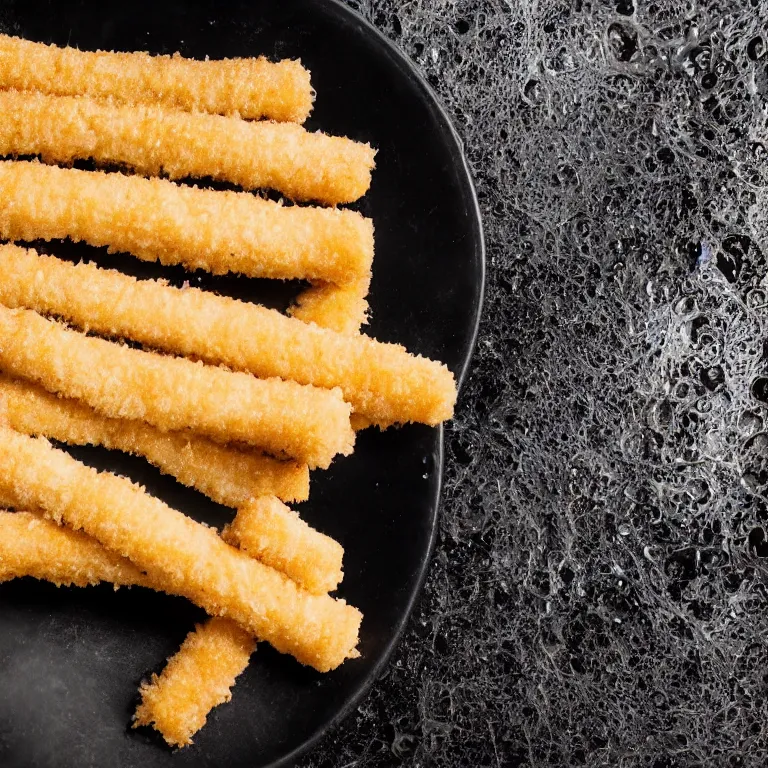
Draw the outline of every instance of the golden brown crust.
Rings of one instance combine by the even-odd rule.
[[[305,589],[314,594],[324,594],[336,589],[343,577],[342,562],[344,550],[338,542],[314,529],[301,519],[298,514],[272,495],[254,499],[239,509],[232,523],[222,533],[222,539],[284,573]]]
[[[192,743],[192,736],[205,725],[208,714],[214,707],[231,699],[231,690],[237,678],[245,669],[256,645],[252,637],[235,623],[227,619],[212,618],[189,633],[178,652],[171,657],[160,675],[153,674],[150,681],[143,682],[140,688],[141,701],[134,716],[134,726],[153,725],[163,736],[169,745],[182,747]]]
[[[12,310],[0,305],[0,365],[8,374],[38,383],[51,392],[82,400],[102,414],[113,418],[143,420],[164,431],[188,429],[223,442],[236,441],[254,445],[276,455],[283,453],[315,467],[327,467],[337,453],[350,454],[355,440],[350,424],[350,411],[339,390],[329,391],[277,379],[261,380],[245,374],[131,348],[74,332],[29,310]]]
[[[83,94],[95,97],[110,97],[129,103],[161,103],[182,109],[222,114],[235,114],[245,118],[267,118],[284,121],[303,122],[311,111],[313,98],[309,72],[297,61],[288,60],[272,63],[262,57],[203,61],[183,58],[178,54],[171,56],[151,56],[143,52],[123,53],[82,51],[71,47],[61,48],[3,35],[0,39],[0,87],[67,95]]]
[[[235,508],[258,496],[273,494],[284,501],[303,501],[309,497],[309,475],[307,466],[294,461],[281,461],[260,453],[222,445],[191,433],[163,432],[142,422],[124,419],[111,419],[103,416],[79,401],[58,397],[31,383],[12,379],[0,374],[0,413],[16,431],[31,435],[38,435],[73,445],[99,445],[110,449],[143,456],[151,463],[183,484],[194,488],[220,504]]]
[[[262,121],[251,122],[223,116],[188,112],[151,105],[122,105],[81,97],[63,97],[31,92],[0,91],[0,156],[41,155],[46,162],[70,163],[77,159],[93,159],[99,162],[124,164],[148,176],[167,176],[172,179],[208,177],[237,184],[247,189],[269,188],[278,190],[293,200],[312,200],[331,205],[355,201],[369,188],[375,153],[370,146],[344,138],[309,132],[297,124]]]
[[[284,575],[224,543],[215,532],[167,506],[126,479],[85,466],[40,438],[29,438],[6,428],[0,428],[0,497],[8,496],[17,508],[40,510],[47,517],[89,534],[107,548],[127,558],[148,574],[155,588],[187,597],[213,616],[226,616],[239,624],[254,636],[271,643],[275,648],[325,673],[355,655],[361,613],[341,600],[307,593]]]
[[[370,220],[351,210],[285,205],[244,192],[218,191],[177,185],[169,180],[48,166],[38,162],[0,161],[0,237],[11,240],[70,239],[133,254],[143,260],[180,265],[219,274],[231,272],[263,278],[323,280],[345,285],[369,274],[373,253],[373,228]]]
[[[332,283],[320,283],[311,286],[299,294],[294,305],[287,311],[290,316],[304,322],[310,322],[339,333],[348,334],[359,334],[362,325],[368,322],[369,305],[367,299],[370,280],[364,279],[350,286],[338,286]]]
[[[15,512],[0,510],[0,582],[28,576],[60,585],[89,586],[105,581],[117,585],[138,585],[151,586],[149,578],[137,567],[127,559],[106,549],[99,543],[89,536],[60,526],[35,514],[23,511]]]
[[[285,316],[273,310],[190,288],[181,290],[153,281],[139,280],[88,264],[73,265],[11,245],[0,246],[0,264],[4,277],[0,284],[0,301],[12,307],[32,307],[44,313],[60,315],[76,325],[110,335],[128,337],[149,346],[246,371],[261,377],[275,376],[325,388],[340,387],[353,408],[381,426],[410,420],[435,425],[451,417],[457,393],[453,376],[443,364],[409,354],[399,345],[385,344],[365,336],[338,333]]]
[[[229,700],[236,677],[244,670],[255,647],[255,640],[243,629],[229,619],[214,618],[196,627],[160,675],[152,675],[152,681],[141,685],[142,702],[136,712],[135,725],[154,725],[171,745],[182,746],[191,743],[191,736],[204,725],[209,711],[219,704]],[[0,582],[28,576],[62,585],[83,587],[104,582],[113,583],[115,587],[136,585],[154,587],[153,581],[129,560],[108,550],[90,536],[59,525],[36,514],[23,511],[11,512],[0,510]]]

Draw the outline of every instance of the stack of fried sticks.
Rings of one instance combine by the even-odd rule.
[[[10,243],[0,245],[0,502],[12,511],[0,512],[0,581],[27,575],[65,585],[140,585],[189,598],[213,617],[194,629],[160,675],[143,684],[135,725],[153,724],[171,745],[187,745],[214,706],[230,698],[230,690],[260,639],[323,672],[357,655],[360,611],[329,595],[341,582],[343,550],[338,543],[307,525],[285,503],[308,498],[310,468],[327,468],[335,456],[352,453],[355,428],[417,422],[435,425],[451,416],[456,396],[454,378],[444,366],[358,333],[366,318],[373,252],[373,223],[352,210],[334,207],[366,194],[375,156],[370,146],[302,129],[314,101],[308,72],[297,61],[270,62],[262,58],[213,61],[62,49],[0,35],[0,155],[17,159],[0,160],[0,239],[14,241],[69,239],[192,270],[310,281],[288,314],[195,289],[135,278],[87,263],[75,264]],[[97,445],[143,456],[159,469],[238,513],[221,534],[168,507],[127,479],[90,468],[48,443],[49,439],[73,445]],[[186,178],[210,178],[238,185],[245,191],[225,192],[174,183]],[[126,173],[73,169],[73,160],[124,167]],[[251,191],[268,187],[305,206],[265,200]]]

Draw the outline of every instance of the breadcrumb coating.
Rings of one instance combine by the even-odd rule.
[[[166,175],[172,179],[208,177],[240,185],[246,189],[272,188],[298,201],[314,201],[332,205],[351,202],[364,195],[370,184],[375,152],[370,146],[344,138],[309,132],[297,124],[264,121],[250,122],[235,118],[189,112],[148,105],[121,105],[84,97],[64,97],[32,92],[0,91],[0,156],[39,155],[48,163],[70,163],[77,159],[124,164],[145,175],[156,176]]]
[[[14,310],[0,305],[0,367],[13,376],[38,383],[50,392],[81,400],[104,415],[112,418],[144,420],[163,431],[191,430],[222,442],[235,441],[257,446],[273,454],[290,456],[314,467],[326,468],[337,453],[351,454],[355,437],[350,425],[350,406],[342,400],[340,390],[325,390],[278,379],[263,379],[188,360],[139,350],[73,331],[30,310]]]
[[[204,726],[208,714],[214,707],[231,699],[231,690],[237,678],[245,669],[256,646],[255,639],[230,619],[213,618],[204,623],[196,625],[195,630],[189,633],[178,652],[171,657],[160,675],[153,674],[150,681],[143,682],[140,687],[141,701],[134,715],[134,727],[152,725],[160,732],[169,745],[183,747],[192,743],[192,736]]]
[[[184,746],[191,743],[191,738],[204,724],[211,709],[230,698],[235,679],[246,667],[256,641],[246,632],[228,619],[213,618],[190,633],[178,652],[171,657],[160,675],[155,675],[139,689],[142,699],[135,716],[135,725],[153,725],[172,746]],[[220,534],[224,540],[280,571],[313,594],[325,594],[340,583],[343,550],[338,543],[312,529],[274,496],[251,501],[239,510],[231,526]]]
[[[68,238],[95,246],[108,246],[111,252],[128,252],[145,261],[158,261],[165,265],[181,264],[190,269],[201,269],[215,274],[236,273],[262,278],[323,280],[339,284],[350,284],[369,275],[373,256],[373,229],[371,220],[352,210],[288,205],[261,198],[248,192],[217,191],[179,185],[165,179],[48,166],[38,161],[0,161],[0,237],[10,240],[47,240]]]
[[[274,496],[264,496],[252,500],[240,508],[234,520],[221,534],[224,540],[282,572],[312,594],[324,594],[336,589],[343,577],[342,564],[344,549],[338,542],[314,529],[301,519],[297,513],[289,508]]]
[[[260,453],[222,445],[191,433],[162,432],[144,422],[104,417],[80,401],[58,397],[31,383],[0,375],[0,414],[14,430],[31,435],[37,435],[74,445],[96,445],[144,457],[151,463],[183,484],[194,488],[220,504],[237,509],[252,498],[271,493],[284,501],[304,501],[309,496],[309,474],[307,466],[294,461],[280,461]]]
[[[339,387],[354,410],[380,426],[412,421],[435,425],[452,416],[456,395],[455,380],[445,365],[408,353],[399,345],[381,343],[364,335],[340,333],[287,317],[276,311],[192,288],[177,289],[157,281],[141,280],[89,264],[73,264],[12,245],[0,246],[0,302],[12,307],[30,307],[44,313],[60,315],[77,326],[117,337],[125,337],[167,352],[189,356],[266,378],[276,377],[325,388]]]
[[[106,549],[87,534],[70,530],[30,512],[12,512],[0,510],[0,582],[27,576],[52,582],[59,586],[66,585],[83,586],[94,585],[104,581],[117,585],[134,585],[151,586],[150,580],[140,569],[127,559]]]
[[[311,286],[299,294],[294,305],[287,310],[290,316],[304,322],[311,322],[321,327],[345,334],[356,334],[360,332],[361,326],[367,323],[369,307],[367,299],[370,280],[365,278],[350,286],[338,286],[331,283],[320,283]]]
[[[49,444],[44,438],[31,438],[4,427],[0,429],[0,494],[10,497],[16,508],[40,510],[46,517],[92,536],[107,548],[127,558],[148,574],[155,588],[190,599],[213,616],[225,616],[240,624],[246,631],[323,673],[335,668],[347,658],[355,657],[361,614],[355,608],[327,595],[313,595],[300,588],[283,574],[259,562],[222,541],[215,531],[172,509],[125,478],[90,468]]]
[[[114,98],[122,102],[164,104],[186,110],[235,115],[252,119],[267,118],[282,121],[303,122],[312,110],[313,94],[309,73],[298,61],[286,60],[273,63],[262,57],[199,61],[181,57],[178,53],[171,56],[155,56],[140,52],[125,53],[82,51],[72,47],[61,48],[3,35],[0,39],[0,87],[37,91],[61,95],[83,95]]]
[[[136,712],[134,726],[153,724],[170,745],[180,746],[190,744],[192,735],[203,727],[211,709],[231,698],[230,690],[236,678],[245,668],[256,643],[250,634],[230,619],[214,618],[196,626],[159,676],[153,674],[151,682],[143,682],[140,691],[143,700]],[[120,586],[155,586],[147,576],[129,560],[112,552],[88,535],[62,526],[29,512],[12,512],[0,510],[0,582],[23,577],[32,577],[59,585],[83,587],[105,582]]]

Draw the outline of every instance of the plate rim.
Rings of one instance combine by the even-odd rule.
[[[486,242],[481,210],[473,177],[466,155],[464,143],[443,103],[416,65],[395,43],[356,10],[341,0],[317,0],[319,4],[334,9],[341,14],[346,14],[349,20],[358,25],[387,49],[390,55],[401,64],[408,75],[424,92],[453,139],[457,156],[461,162],[460,168],[468,191],[473,214],[472,218],[477,229],[479,288],[467,353],[456,376],[459,394],[465,383],[477,346],[480,326],[486,295]],[[436,544],[441,508],[445,455],[445,425],[440,423],[438,430],[437,461],[438,477],[435,490],[430,535],[426,555],[422,561],[413,591],[406,607],[382,654],[359,688],[335,714],[290,752],[269,764],[264,768],[289,768],[305,755],[329,732],[340,725],[369,693],[389,663],[411,618],[416,604],[421,596]]]

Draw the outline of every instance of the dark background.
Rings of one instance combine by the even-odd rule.
[[[766,255],[768,251],[767,12],[762,0],[730,2],[596,1],[434,2],[351,2],[406,51],[441,96],[465,141],[483,211],[488,245],[488,298],[474,365],[450,431],[440,539],[422,599],[389,669],[360,708],[303,761],[304,767],[437,766],[763,766],[768,758],[767,434],[768,376]]]

